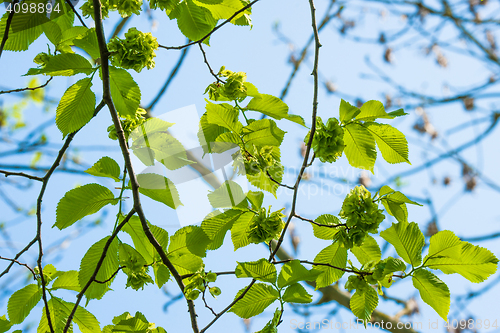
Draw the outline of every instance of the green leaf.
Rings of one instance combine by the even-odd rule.
[[[80,306],[78,306],[74,315],[73,320],[78,326],[82,333],[100,333],[101,331],[98,320],[96,319],[94,315],[84,308]],[[66,302],[59,298],[53,296],[54,304],[59,303],[56,308],[63,309],[62,313],[70,314],[75,305],[74,303]]]
[[[350,251],[355,255],[359,262],[363,265],[371,261],[381,261],[381,251],[375,239],[368,235],[365,239],[362,245],[358,247],[359,246],[354,246]]]
[[[67,319],[72,310],[62,304],[61,300],[56,297],[52,297],[48,302],[48,309],[50,314],[52,326],[55,332],[63,332]],[[46,314],[46,308],[44,307],[42,312],[42,316],[39,325],[37,329],[37,333],[51,333]],[[73,326],[71,322],[69,332],[73,332]]]
[[[422,249],[425,242],[425,238],[423,234],[420,230],[417,223],[400,222],[396,224],[394,222],[391,227],[381,232],[380,236],[394,246],[399,256],[406,262],[415,267],[421,264],[422,260]]]
[[[109,68],[110,84],[110,92],[117,111],[120,116],[125,118],[134,119],[141,100],[141,92],[138,84],[133,79],[130,73],[123,69],[110,66]]]
[[[279,321],[281,317],[281,311],[278,307],[274,312],[273,319],[269,321],[263,329],[255,333],[278,333],[277,327],[279,323]]]
[[[167,178],[161,175],[151,173],[151,174],[137,174],[137,180],[139,184],[139,192],[144,195],[154,200],[162,203],[174,209],[182,205],[178,192],[173,182],[172,182]]]
[[[283,295],[283,301],[291,303],[311,303],[312,301],[312,295],[308,294],[304,287],[300,284],[296,283],[291,285],[286,289],[284,294]]]
[[[180,30],[184,35],[191,40],[195,41],[199,40],[208,34],[215,26],[217,21],[212,16],[211,12],[207,9],[197,5],[191,0],[187,0],[179,4],[176,9],[180,15],[177,18],[177,23]],[[203,42],[208,45],[208,38]]]
[[[117,162],[113,159],[109,157],[105,156],[100,159],[90,168],[85,171],[87,173],[99,177],[105,177],[113,179],[117,182],[121,181],[120,180],[120,168]]]
[[[227,180],[218,188],[208,194],[208,198],[211,205],[215,208],[223,208],[232,207],[236,206],[246,199],[246,197],[240,185],[232,180]]]
[[[4,315],[0,317],[0,333],[2,333],[6,332],[11,328],[12,324],[7,319],[5,315]]]
[[[104,186],[97,184],[87,184],[68,191],[62,199],[58,202],[56,213],[56,221],[54,225],[61,230],[70,226],[84,217],[95,213],[108,204],[116,205],[119,200],[115,198],[112,192]]]
[[[124,243],[120,243],[118,248],[118,252],[119,260],[120,267],[124,267],[123,270],[127,275],[133,272],[133,268],[139,266],[144,266],[148,264],[141,254],[134,248],[128,244]]]
[[[183,275],[197,272],[204,267],[203,261],[200,257],[195,255],[191,253],[177,253],[173,254],[169,254],[168,257],[177,270],[180,275]]]
[[[261,313],[270,305],[276,301],[279,297],[279,293],[271,286],[266,284],[260,283],[254,283],[250,288],[243,298],[236,302],[232,307],[230,311],[242,318],[249,318],[257,315]],[[246,288],[245,287],[238,292],[235,299],[239,298],[240,296]]]
[[[212,153],[212,147],[217,138],[220,135],[228,131],[225,127],[214,124],[209,123],[207,117],[208,119],[206,112],[200,119],[198,135],[199,142],[203,149],[204,153]]]
[[[366,102],[362,105],[360,109],[360,113],[356,115],[355,119],[367,122],[372,121],[378,118],[394,118],[387,114],[384,107],[382,102],[375,100],[371,100]]]
[[[262,97],[262,94],[260,94],[256,86],[249,82],[244,82],[244,85],[247,89],[247,96],[259,98]]]
[[[344,124],[348,122],[358,115],[361,111],[356,107],[354,106],[342,99],[340,104],[339,111],[339,118],[340,122]]]
[[[187,226],[180,229],[172,236],[171,235],[170,244],[168,248],[169,253],[181,254],[182,253],[190,253],[195,255],[199,257],[205,257],[207,247],[210,242],[210,240],[201,227],[197,226]]]
[[[404,111],[402,108],[394,111],[389,112],[388,115],[394,118],[397,117],[408,115],[408,114],[404,112]]]
[[[424,269],[414,271],[412,281],[414,287],[419,290],[422,300],[429,305],[446,321],[450,306],[450,293],[447,285],[436,276],[429,271]]]
[[[318,269],[314,269],[308,270],[301,264],[299,260],[291,260],[283,265],[279,274],[277,284],[279,289],[293,284],[300,281],[312,281],[316,279],[322,272]]]
[[[241,133],[242,124],[239,122],[238,117],[239,111],[228,104],[216,104],[212,103],[207,100],[206,110],[207,118],[208,123],[218,125],[228,129],[235,133]]]
[[[91,120],[94,114],[96,100],[95,95],[90,88],[92,85],[91,78],[85,78],[78,81],[66,90],[60,101],[56,111],[56,124],[58,128],[62,133],[65,136],[70,133],[77,131]]]
[[[69,53],[63,53],[51,57],[47,63],[44,68],[31,68],[24,76],[43,74],[49,76],[71,76],[82,73],[89,75],[93,72],[92,66],[88,60],[81,56],[77,54]]]
[[[284,136],[286,132],[282,131],[273,120],[269,119],[261,119],[253,122],[243,128],[243,139],[248,147],[252,147],[253,144],[258,147],[269,146],[280,146],[283,140]]]
[[[248,234],[250,227],[252,221],[255,216],[255,214],[251,212],[247,212],[238,217],[238,218],[233,224],[231,228],[231,237],[235,251],[240,248],[249,245],[250,243],[248,239]]]
[[[153,165],[155,159],[171,170],[175,170],[186,165],[196,163],[187,159],[186,151],[182,144],[167,131],[174,124],[162,120],[158,118],[150,118],[134,130],[130,135],[133,142],[131,148],[144,164],[149,165]]]
[[[258,188],[273,194],[275,198],[277,198],[276,194],[279,186],[276,182],[281,183],[283,179],[284,169],[283,165],[278,164],[270,167],[266,170],[271,176],[275,181],[271,180],[271,179],[267,173],[263,171],[261,171],[255,175],[247,174],[245,175],[250,183]]]
[[[313,228],[313,232],[315,237],[320,239],[329,240],[334,240],[335,236],[339,230],[338,228],[329,227],[325,227],[319,226],[315,224],[311,224]],[[322,225],[331,226],[335,226],[341,224],[341,221],[337,217],[330,214],[325,214],[318,216],[314,221]]]
[[[57,22],[52,21],[48,21],[42,25],[43,32],[44,32],[46,36],[52,44],[57,45],[61,39],[62,37],[62,32],[61,28],[57,23]]]
[[[248,191],[246,196],[251,205],[254,210],[260,210],[260,209],[262,206],[263,201],[264,197],[264,193],[260,191]]]
[[[457,260],[461,260],[462,248],[462,241],[451,231],[447,230],[443,230],[435,234],[430,238],[430,243],[428,255],[424,258],[424,262],[428,262],[426,261],[433,258],[440,258],[444,257],[451,258]]]
[[[393,258],[388,256],[387,260],[386,265],[383,272],[384,276],[392,273],[402,271],[400,272],[405,272],[406,268],[406,265],[402,260]]]
[[[222,245],[226,234],[228,230],[230,230],[236,220],[237,220],[246,212],[238,210],[228,210],[223,213],[217,210],[209,214],[202,222],[201,227],[205,233],[211,241],[211,242],[208,248],[210,250],[214,250],[220,248]]]
[[[100,52],[96,33],[94,28],[92,28],[87,30],[87,31],[83,36],[79,36],[73,40],[73,44],[77,47],[81,48],[83,50],[88,54],[94,59],[100,59]]]
[[[375,139],[367,129],[358,123],[350,123],[344,127],[344,142],[345,146],[344,151],[350,165],[354,167],[369,170],[373,173],[373,169],[377,154],[375,148]]]
[[[158,255],[153,245],[151,244],[144,231],[139,216],[132,216],[122,229],[125,232],[130,235],[134,244],[135,249],[141,254],[148,264],[152,263],[156,259],[154,258],[158,259]],[[148,225],[152,234],[166,252],[169,238],[167,231],[148,222]]]
[[[61,30],[62,33],[60,41],[57,43],[56,48],[59,52],[60,51],[67,53],[74,53],[70,46],[74,45],[74,41],[76,38],[83,37],[87,33],[89,29],[85,27],[81,26],[76,26],[74,27],[70,27],[69,29],[65,29]]]
[[[159,289],[160,288],[170,279],[170,272],[168,268],[163,263],[159,262],[158,262],[154,264],[153,265],[153,269],[155,278],[155,282]]]
[[[381,200],[388,213],[396,218],[400,222],[408,222],[408,214],[407,210],[406,203],[422,206],[422,205],[409,199],[402,193],[394,190],[388,186],[385,185],[380,189],[379,194],[381,196]]]
[[[274,96],[266,94],[259,94],[257,98],[253,98],[246,107],[247,110],[257,111],[277,120],[286,119],[304,126],[306,126],[302,117],[296,115],[292,115],[288,114],[289,109],[288,105],[278,98]]]
[[[487,249],[479,246],[475,246],[467,242],[462,242],[460,260],[448,257],[444,257],[436,256],[427,260],[424,266],[434,269],[438,269],[447,274],[457,273],[472,282],[477,283],[482,282],[497,271],[498,259]]]
[[[47,18],[44,13],[28,13],[30,12],[25,13],[19,12],[13,17],[9,32],[8,38],[3,49],[9,51],[26,51],[32,43],[40,37],[43,32],[43,28],[42,27],[43,23],[47,22]],[[2,17],[0,24],[0,30],[2,37],[6,29],[6,23],[10,13],[6,12]]]
[[[323,263],[331,265],[338,268],[321,265],[315,266],[315,269],[322,272],[316,280],[316,291],[320,288],[325,287],[337,281],[344,275],[344,271],[337,268],[345,269],[347,261],[347,249],[339,245],[339,241],[333,244],[328,246],[319,252],[315,257],[314,262],[319,263]]]
[[[79,292],[81,291],[81,287],[79,283],[78,274],[78,272],[74,270],[70,270],[63,273],[55,280],[51,288],[52,290],[61,289],[71,290]]]
[[[238,0],[196,0],[194,1],[197,5],[208,9],[212,15],[215,20],[224,19],[224,20],[228,19],[236,13],[236,12],[244,7],[242,3]],[[244,11],[235,17],[231,22],[231,23],[235,24],[237,19],[244,15],[248,11]]]
[[[85,293],[87,300],[96,299],[101,299],[103,295],[107,292],[114,278],[111,278],[117,270],[119,266],[118,251],[118,239],[115,237],[111,242],[107,250],[106,255],[95,278],[97,281],[108,281],[104,283],[100,283],[92,282]],[[96,268],[99,260],[104,250],[109,237],[109,235],[94,244],[90,247],[82,259],[80,264],[80,268],[78,277],[80,285],[83,288],[88,283]]]
[[[374,123],[369,123],[364,126],[368,129],[375,139],[384,159],[390,164],[406,162],[411,165],[411,164],[408,158],[408,144],[404,134],[390,125]]]
[[[369,287],[362,290],[357,290],[352,296],[350,300],[350,306],[351,310],[355,316],[364,321],[365,327],[367,322],[371,320],[371,315],[377,306],[378,304],[378,295],[374,288]]]
[[[262,258],[257,261],[249,262],[239,262],[235,270],[235,274],[237,278],[241,278],[250,277],[260,281],[274,283],[276,282],[277,272],[275,266],[267,261],[266,259]]]
[[[41,299],[42,295],[42,291],[37,284],[30,284],[17,291],[9,298],[7,306],[7,310],[9,318],[11,324],[18,324],[22,323],[32,310],[38,303]]]

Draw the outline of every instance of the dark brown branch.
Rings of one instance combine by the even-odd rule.
[[[299,186],[309,160],[309,157],[316,128],[316,119],[318,104],[319,78],[318,72],[319,60],[319,50],[321,46],[319,38],[319,34],[316,22],[316,11],[313,0],[309,0],[312,24],[315,42],[315,57],[312,74],[314,78],[314,87],[312,107],[312,123],[308,142],[306,148],[302,165],[295,184],[292,202],[291,211],[275,248],[268,260],[271,262],[273,260],[276,253],[279,249],[284,239],[287,230],[292,218],[295,214],[296,205]]]
[[[300,53],[300,57],[294,62],[292,71],[281,93],[280,98],[283,100],[286,96],[288,92],[292,82],[300,67],[307,55],[308,50],[311,44],[315,41],[315,37],[313,32],[313,34],[307,42]],[[329,14],[331,9],[336,2],[336,0],[331,0],[331,1],[325,15],[320,24],[318,28],[319,33],[323,28],[327,26],[331,19],[337,15],[342,11],[343,7],[341,5],[338,10],[335,14]]]
[[[198,43],[200,44],[208,38],[219,29],[223,26],[230,22],[237,16],[241,13],[252,7],[253,5],[259,1],[260,0],[255,0],[250,3],[234,13],[232,16],[225,21],[220,24],[213,29],[206,35],[200,39],[196,41],[191,42],[181,46],[170,47],[161,45],[158,46],[160,47],[168,50],[173,49],[180,50]]]
[[[39,253],[37,263],[39,269],[42,288],[42,297],[45,305],[45,309],[49,327],[52,333],[55,333],[51,321],[51,320],[46,293],[46,284],[44,280],[42,264],[43,250],[42,239],[41,235],[42,221],[41,210],[42,212],[42,200],[50,179],[53,173],[59,165],[71,143],[74,138],[79,131],[79,130],[69,134],[63,146],[60,150],[54,162],[43,178],[42,185],[37,201],[36,218],[37,216],[37,233],[35,238],[39,246]],[[105,106],[104,101],[102,101],[96,108],[93,115],[94,118],[100,110]]]
[[[283,184],[274,179],[269,172],[269,171],[266,170],[266,173],[270,180],[277,184],[277,185],[293,190],[296,188],[286,185],[287,184]]]
[[[83,27],[89,28],[87,26],[80,15],[77,11],[73,5],[70,0],[66,0],[66,2],[71,8],[74,13],[78,18]]]
[[[8,38],[10,27],[12,23],[13,18],[15,11],[16,10],[11,10],[7,19],[4,33],[0,46],[0,59],[2,54],[2,53]],[[14,0],[11,4],[13,9],[15,4],[19,3],[19,0]]]
[[[94,282],[101,284],[104,284],[110,281],[117,275],[119,271],[126,267],[127,266],[120,266],[109,278],[103,281],[95,280],[94,278]]]
[[[295,213],[293,217],[295,217],[299,219],[316,225],[322,227],[330,228],[347,227],[347,226],[344,222],[343,224],[329,225],[322,224],[315,221],[314,220],[305,218],[296,214]]]
[[[31,91],[46,87],[51,80],[54,78],[52,77],[50,77],[45,83],[39,86],[35,87],[29,87],[16,89],[4,91],[0,91],[0,94],[5,94],[10,93],[27,91]]]
[[[121,223],[120,223],[106,242],[103,248],[103,251],[97,263],[93,273],[89,280],[82,289],[78,295],[74,306],[70,314],[67,319],[63,332],[66,333],[70,327],[72,321],[78,307],[87,290],[94,281],[102,265],[107,254],[107,252],[112,242],[119,232],[125,225],[135,213],[134,207],[127,215]],[[99,8],[100,11],[100,5]]]
[[[214,72],[209,63],[205,52],[201,43],[198,44],[203,56],[205,64],[206,64],[211,74],[216,80],[216,82],[220,83],[224,83],[224,81],[220,79],[218,75]]]
[[[119,34],[126,24],[131,17],[132,16],[126,16],[128,17],[121,18],[119,22],[115,27],[112,34],[111,35],[110,39],[115,37]]]
[[[33,245],[36,243],[37,239],[35,237],[31,242],[26,245],[21,251],[17,253],[15,257],[12,259],[16,260],[24,253],[30,249],[32,245]],[[16,262],[12,261],[7,267],[0,275],[0,278],[9,272],[11,268],[14,264]]]
[[[180,276],[173,264],[171,263],[162,247],[155,238],[150,229],[141,204],[139,192],[139,185],[132,163],[127,143],[119,117],[111,96],[110,88],[109,65],[109,54],[107,47],[103,26],[100,0],[93,0],[95,24],[101,59],[102,68],[103,100],[107,105],[116,130],[121,151],[128,173],[133,194],[134,208],[141,222],[143,230],[149,241],[156,250],[176,281],[180,289],[184,292],[184,285]],[[192,328],[194,333],[199,333],[195,309],[193,301],[186,299],[191,320]],[[66,325],[64,333],[66,333],[72,318],[71,316]]]
[[[0,259],[3,260],[10,261],[19,265],[22,266],[26,267],[32,274],[34,279],[36,280],[36,274],[33,269],[26,264],[22,263],[15,259],[7,258],[0,256]]]
[[[12,176],[19,176],[27,178],[32,180],[43,181],[43,178],[35,176],[34,176],[20,172],[12,172],[1,170],[0,169],[0,173],[5,175],[5,177]]]
[[[206,308],[210,310],[214,316],[217,316],[217,314],[212,307],[209,306],[206,300],[205,293],[206,295],[206,291],[208,287],[205,283],[205,288],[202,293],[202,299]]]
[[[244,297],[246,294],[256,281],[255,279],[252,279],[251,283],[247,286],[243,292],[225,308],[220,312],[219,312],[213,320],[204,328],[199,333],[203,333],[209,328],[225,313],[231,309],[231,307]]]
[[[149,106],[145,107],[147,111],[151,111],[158,102],[160,99],[164,94],[173,80],[177,74],[185,59],[188,52],[189,48],[185,48],[182,52],[180,57],[176,64],[172,70],[165,83]]]

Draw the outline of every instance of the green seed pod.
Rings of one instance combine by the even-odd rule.
[[[33,62],[41,66],[41,68],[44,68],[52,56],[46,53],[42,52],[43,53],[39,53],[34,59]]]
[[[195,300],[199,297],[200,291],[198,290],[193,290],[189,292],[186,296],[187,299],[190,300]]]
[[[220,295],[221,293],[221,292],[220,288],[216,287],[211,287],[209,290],[212,296],[215,297]]]
[[[215,282],[217,279],[217,274],[211,272],[206,275],[206,281],[210,283],[211,282]]]
[[[344,135],[344,131],[336,118],[332,118],[328,119],[327,124],[323,124],[321,118],[317,116],[316,125],[316,130],[313,139],[312,148],[316,156],[323,162],[333,163],[341,156],[345,146],[343,137]],[[307,144],[309,140],[310,132],[303,141]]]
[[[153,58],[156,56],[154,50],[158,49],[158,41],[149,33],[144,33],[139,31],[135,28],[130,28],[126,34],[125,32],[125,39],[121,39],[117,37],[113,38],[108,44],[108,48],[112,55],[111,60],[112,64],[127,69],[133,69],[139,73],[145,66],[149,69],[154,68],[155,64]]]

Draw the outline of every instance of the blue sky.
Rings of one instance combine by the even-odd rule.
[[[337,21],[321,33],[320,69],[323,77],[334,82],[342,93],[361,97],[365,100],[383,99],[385,92],[395,93],[388,85],[376,79],[365,79],[361,73],[374,75],[364,62],[367,57],[396,81],[420,93],[442,96],[444,84],[462,89],[481,83],[489,77],[491,70],[465,56],[448,53],[449,66],[443,69],[423,53],[424,43],[410,43],[395,53],[395,64],[388,64],[383,61],[383,48],[373,45],[356,43],[339,37],[332,27],[338,27]],[[253,28],[226,26],[213,35],[210,47],[205,48],[212,67],[216,69],[223,65],[230,70],[246,72],[249,80],[263,93],[279,95],[291,69],[288,46],[278,41],[271,28],[279,21],[281,31],[294,41],[300,50],[311,34],[308,2],[295,0],[261,0],[253,9]],[[464,185],[460,178],[461,166],[455,161],[443,161],[431,169],[402,179],[404,185],[400,190],[418,200],[430,197],[439,216],[439,228],[453,230],[457,235],[470,237],[500,231],[500,216],[496,207],[500,195],[480,182],[476,190],[462,195]],[[409,115],[400,120],[390,122],[406,134],[410,143],[410,164],[390,165],[382,160],[377,162],[376,173],[372,178],[374,186],[380,186],[392,175],[422,164],[443,151],[443,138],[453,148],[472,140],[488,123],[447,136],[446,131],[456,126],[484,116],[491,110],[497,109],[498,102],[492,99],[483,103],[476,112],[466,112],[460,102],[426,110],[441,135],[433,141],[413,131],[412,127],[418,118],[415,109],[406,109]],[[125,276],[120,273],[112,286],[115,291],[107,293],[102,301],[92,301],[87,307],[105,326],[115,316],[125,312],[143,311],[149,320],[174,332],[189,332],[189,319],[184,301],[178,301],[163,312],[163,305],[168,300],[156,286],[147,286],[143,292],[125,289]],[[360,171],[350,167],[344,157],[332,166],[317,164],[312,169],[313,179],[302,184],[297,213],[312,219],[323,213],[337,213],[348,190],[355,185]],[[200,114],[205,106],[203,91],[213,80],[205,65],[200,51],[194,46],[189,52],[185,63],[175,80],[154,110],[155,116],[193,104]],[[44,201],[44,245],[48,246],[64,236],[76,231],[76,227],[60,231],[50,228],[55,219],[55,208],[59,199],[74,186],[94,182],[113,187],[112,181],[68,174],[54,174]],[[106,108],[77,135],[74,145],[81,148],[81,159],[90,166],[104,154],[120,160],[116,142],[107,138],[106,128],[112,123]],[[29,53],[4,52],[0,61],[1,89],[23,87],[29,80],[22,75],[33,65],[33,56],[46,49],[47,40],[43,37],[30,46]],[[89,246],[109,233],[113,225],[113,206],[103,224],[89,229],[85,236],[65,244],[63,256],[47,253],[45,263],[56,261],[56,267],[63,270],[78,269],[80,260]],[[179,51],[158,49],[155,69],[132,74],[141,87],[143,104],[147,105],[154,97],[180,55]],[[498,145],[500,135],[497,129],[477,147],[463,151],[460,156],[478,168],[493,181],[500,182]],[[228,235],[225,244],[219,251],[209,253],[205,261],[207,270],[219,271],[234,270],[237,261],[248,261],[266,257],[267,250],[264,246],[252,245],[234,252]],[[311,55],[299,71],[286,100],[291,113],[302,115],[309,126],[312,101]],[[126,27],[136,26],[140,31],[151,31],[162,45],[181,45],[185,40],[178,30],[175,22],[158,12],[154,13],[155,31],[146,15],[135,17]],[[299,147],[307,131],[294,123],[279,120],[279,126],[287,131],[282,149],[282,162],[291,173],[282,181],[290,185],[294,180],[293,172],[301,162]],[[366,10],[353,33],[367,37],[377,37],[380,31],[393,32],[403,28],[404,20],[399,18],[385,20],[371,10]],[[424,331],[430,332],[425,323],[438,320],[442,329],[443,322],[431,308],[420,300],[410,281],[404,281],[389,288],[388,295],[402,297],[417,296],[421,313],[410,320],[424,323]],[[295,221],[295,229],[301,240],[296,258],[311,259],[329,242],[314,239],[311,226],[305,222]],[[498,291],[497,286],[466,306],[476,318],[500,320],[496,308]],[[150,222],[164,227],[172,235],[175,231],[176,213],[144,198],[145,211]],[[248,281],[222,275],[215,284],[222,289],[223,294],[211,303],[217,311],[224,308]],[[338,116],[339,98],[320,89],[318,114],[324,119]],[[21,223],[9,225],[9,232],[18,247],[32,238],[36,221],[30,219]],[[23,113],[28,126],[32,128],[55,115],[55,105],[43,113],[40,105],[30,104]],[[311,309],[313,320],[329,319],[341,322],[354,318],[348,311],[340,310],[335,318],[327,314],[336,306],[332,303]],[[458,276],[440,276],[449,286],[453,296],[481,288]],[[213,326],[212,331],[244,332],[242,321],[233,314],[227,314]],[[45,93],[56,99],[79,78],[55,78]],[[430,207],[409,207],[410,221],[418,222],[423,231],[431,218]],[[30,207],[36,198],[38,183],[28,190],[11,192],[10,196],[25,207]],[[277,200],[267,193],[265,204],[278,209],[290,203],[291,195],[285,191]],[[260,316],[251,321],[251,331],[260,330],[271,317],[275,307],[271,306]],[[289,324],[291,320],[304,320],[288,308],[279,332],[296,332]],[[359,1],[350,1],[344,17],[358,17],[356,13],[365,6]],[[31,160],[31,153],[0,159],[0,165]],[[54,126],[46,131],[52,143],[62,145],[61,135]],[[317,174],[320,170],[340,178],[347,178],[348,184],[323,179]],[[202,326],[212,318],[198,301],[199,322]],[[0,203],[0,220],[9,221],[15,216],[13,212]],[[392,302],[380,302],[380,309],[393,315],[399,309]],[[496,240],[480,243],[499,256],[500,246]],[[114,13],[104,24],[108,36],[119,18]],[[18,97],[2,95],[1,99],[6,106],[18,101]],[[88,153],[85,148],[94,145],[107,147],[105,151]],[[444,28],[439,37],[453,39],[453,30]],[[326,1],[317,1],[318,16],[322,17]],[[453,178],[451,185],[443,188],[441,181],[446,175]],[[37,253],[33,249],[24,257],[26,262],[32,262]],[[17,278],[9,287],[13,291],[25,282]],[[39,305],[29,317],[34,321],[42,313]],[[178,295],[177,287],[172,282],[167,288],[171,294]],[[0,315],[6,312],[6,297],[0,303]],[[39,165],[48,165],[53,156],[45,156]],[[382,223],[381,228],[389,227],[392,221],[389,217]],[[98,99],[101,91],[96,79],[94,88]],[[63,296],[68,301],[74,299],[74,294],[69,292]],[[284,246],[291,253],[290,241],[286,240]],[[5,247],[1,245],[2,254],[11,255]],[[394,9],[371,6],[377,11]],[[93,220],[89,218],[78,224],[82,226]],[[389,249],[385,256],[394,255]],[[321,295],[308,289],[316,297]],[[129,199],[125,206],[132,207]]]

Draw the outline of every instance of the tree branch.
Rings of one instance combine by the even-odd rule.
[[[230,22],[237,16],[241,13],[252,7],[253,5],[259,1],[260,0],[255,0],[250,3],[234,13],[232,16],[222,23],[217,26],[213,29],[206,35],[200,39],[196,41],[191,42],[181,46],[170,47],[161,45],[158,47],[163,48],[168,50],[173,49],[180,50],[185,48],[196,44],[200,44],[208,38],[219,29],[223,26]]]
[[[118,114],[113,102],[110,91],[109,62],[109,54],[107,47],[103,26],[100,0],[93,0],[96,33],[101,57],[103,89],[103,100],[107,105],[116,130],[121,151],[129,175],[134,204],[134,208],[140,220],[144,231],[148,239],[160,256],[163,262],[169,269],[172,275],[176,281],[181,291],[184,291],[184,285],[179,274],[167,256],[165,252],[153,235],[150,230],[141,204],[139,192],[139,185],[134,171],[127,144]],[[194,305],[193,301],[186,299],[188,304],[188,310],[190,314],[192,327],[194,333],[199,333]]]

